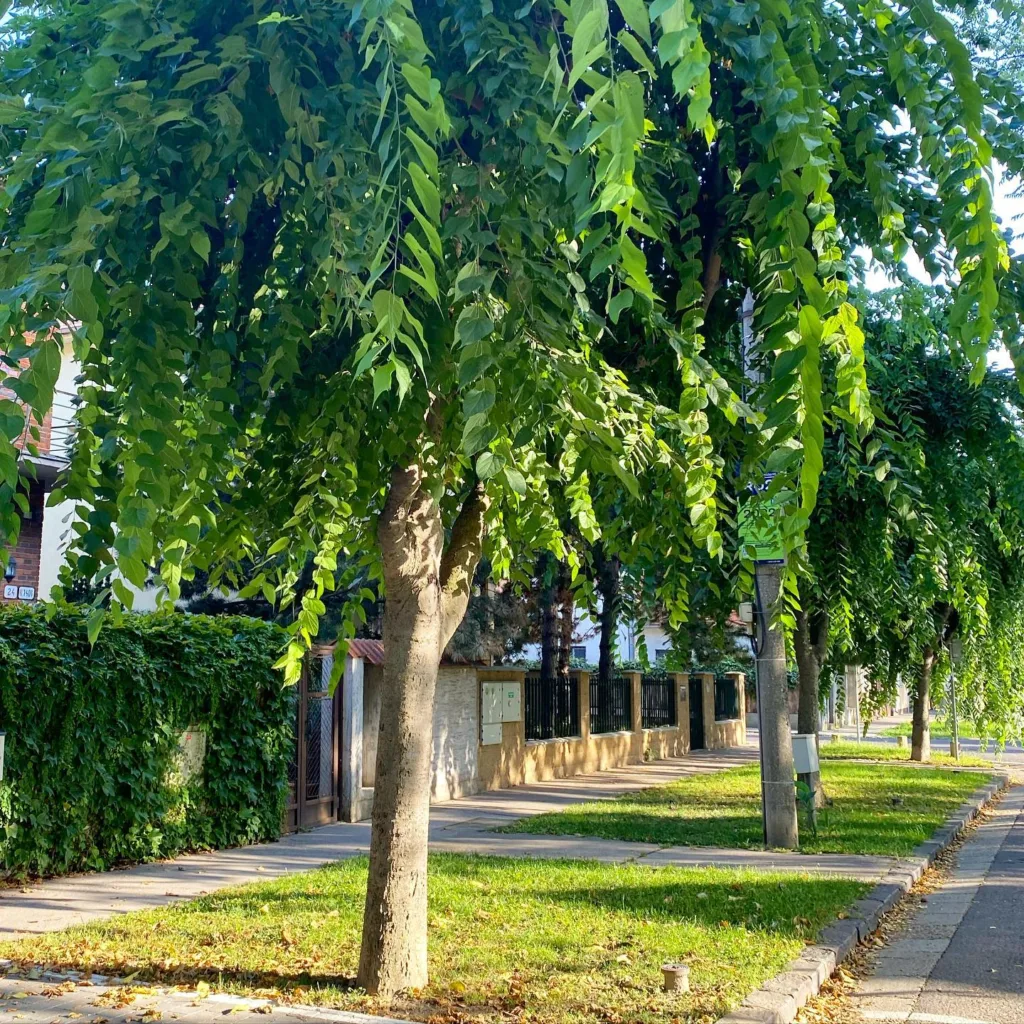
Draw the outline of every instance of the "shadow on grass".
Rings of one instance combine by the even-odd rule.
[[[629,945],[645,923],[697,925],[712,945],[725,939],[725,927],[744,928],[745,933],[732,933],[739,941],[755,941],[758,933],[780,938],[813,939],[819,928],[860,895],[865,886],[847,879],[745,875],[725,881],[711,872],[681,880],[650,869],[636,868],[620,883],[603,882],[584,868],[575,876],[552,878],[548,884],[535,878],[516,904],[517,878],[510,886],[494,887],[490,894],[507,908],[499,934],[475,934],[472,919],[457,934],[432,933],[432,945],[440,951],[448,942],[480,952],[481,970],[497,945],[514,949],[545,920],[545,904],[579,909],[581,920],[593,919],[596,925],[579,938],[582,951],[603,940],[613,945]],[[185,962],[194,948],[223,954],[220,964],[168,963],[165,952],[147,952],[135,945],[131,932],[118,933],[118,922],[109,922],[103,945],[69,955],[50,950],[45,964],[60,969],[82,969],[84,960],[92,972],[109,976],[135,975],[135,980],[193,987],[200,980],[227,990],[328,990],[359,999],[359,989],[343,963],[312,964],[302,942],[311,919],[332,902],[344,915],[330,928],[317,931],[320,948],[349,949],[343,956],[349,962],[359,934],[361,914],[350,914],[353,893],[296,892],[262,892],[258,896],[259,909],[247,902],[242,913],[242,894],[206,897],[189,907],[179,906],[167,926],[170,938],[180,929],[190,929],[178,952]],[[457,870],[447,871],[445,863],[434,863],[430,913],[438,916],[465,907],[468,895],[460,884],[499,865],[526,866],[503,858],[466,858]],[[277,962],[264,968],[230,963],[235,954],[264,942]],[[286,923],[301,943],[293,949],[282,949],[276,941],[252,934],[248,929],[261,921],[270,934]],[[571,954],[558,966],[561,973],[587,974],[595,967]],[[229,932],[219,915],[231,908],[239,919]],[[434,989],[424,992],[420,1005],[432,1003]],[[101,948],[111,942],[121,951]],[[218,917],[203,921],[204,912]],[[445,998],[443,984],[437,997]]]
[[[666,813],[648,813],[639,806],[625,807],[620,811],[610,811],[604,806],[582,812],[571,810],[554,815],[522,819],[511,827],[495,830],[509,834],[569,835],[668,845],[695,846],[717,846],[746,849],[764,849],[759,804],[743,814],[709,814],[706,818],[693,815],[686,817],[672,816],[673,805],[682,801],[648,801],[648,806],[664,806]]]

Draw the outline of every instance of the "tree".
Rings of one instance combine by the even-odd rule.
[[[986,100],[952,27],[933,6],[844,8],[817,3],[695,8],[690,0],[454,3],[439,9],[423,0],[216,3],[211,0],[57,0],[16,7],[5,25],[0,343],[5,367],[30,366],[8,384],[36,416],[50,406],[60,358],[52,328],[70,325],[84,378],[73,462],[60,494],[79,503],[73,570],[108,585],[114,617],[157,565],[170,601],[196,569],[219,585],[225,566],[250,558],[260,569],[251,586],[286,599],[308,558],[317,568],[298,602],[283,669],[291,681],[317,628],[339,556],[357,558],[384,587],[385,687],[359,982],[382,995],[425,983],[427,786],[436,662],[465,612],[484,541],[495,575],[543,548],[563,557],[563,524],[551,511],[557,492],[582,538],[598,538],[591,488],[603,477],[631,486],[649,465],[669,466],[697,544],[720,549],[707,405],[747,414],[703,355],[702,322],[717,323],[742,282],[754,284],[762,357],[771,370],[750,467],[775,457],[788,546],[797,549],[816,498],[822,446],[821,355],[835,352],[840,400],[860,416],[866,392],[855,309],[845,301],[844,243],[862,241],[897,258],[908,241],[960,273],[951,326],[978,376],[994,325],[1005,247],[992,218],[982,117]],[[658,406],[605,356],[619,321],[673,349],[682,386],[677,407]],[[24,428],[24,409],[0,403],[0,513],[8,537],[18,533],[20,495],[13,438]],[[885,129],[907,114],[910,141]],[[343,641],[360,621],[354,607],[340,627]]]
[[[914,710],[912,758],[927,761],[930,751],[928,716],[933,693],[945,689],[944,654],[953,635],[961,635],[974,653],[959,683],[965,691],[981,685],[1019,692],[1011,676],[1016,663],[1009,650],[1024,639],[1015,610],[1024,586],[1024,519],[1018,499],[1024,486],[1024,439],[1020,416],[1024,401],[1010,374],[988,369],[979,384],[972,386],[967,369],[950,363],[947,352],[947,301],[940,292],[902,290],[869,304],[868,329],[873,386],[900,459],[900,475],[882,484],[900,497],[900,506],[875,504],[876,528],[850,530],[850,541],[835,540],[858,570],[849,579],[844,617],[849,626],[846,647],[862,656],[882,694],[891,694],[898,674],[913,680]],[[977,670],[989,648],[1002,669],[983,682]],[[995,699],[990,711],[1001,718],[1007,704]]]

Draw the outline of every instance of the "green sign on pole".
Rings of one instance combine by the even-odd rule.
[[[740,506],[738,516],[738,527],[740,543],[745,548],[753,548],[755,563],[780,564],[785,562],[783,543],[779,523],[779,512],[776,499],[766,497],[767,488],[774,474],[767,474],[763,487],[747,494]]]

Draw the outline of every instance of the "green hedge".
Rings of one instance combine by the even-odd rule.
[[[291,688],[283,688],[280,673],[271,667],[283,641],[280,628],[251,618],[175,615],[126,617],[122,625],[105,625],[94,647],[88,645],[84,616],[74,609],[59,610],[49,622],[39,609],[16,607],[0,610],[0,727],[7,732],[4,781],[0,784],[0,862],[10,875],[56,874],[166,857],[183,851],[231,846],[274,837],[280,833],[293,733]],[[202,770],[186,782],[179,771],[179,737],[192,726],[206,733],[206,754]]]

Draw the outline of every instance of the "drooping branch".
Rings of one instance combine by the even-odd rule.
[[[449,542],[442,558],[440,571],[441,601],[441,648],[445,648],[466,613],[474,574],[481,555],[485,518],[490,502],[483,481],[477,481],[465,500],[453,526]]]

